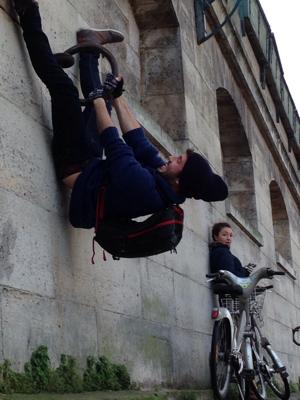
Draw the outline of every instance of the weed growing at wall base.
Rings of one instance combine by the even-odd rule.
[[[48,350],[46,346],[41,346],[33,352],[30,361],[24,365],[24,372],[20,373],[12,370],[10,361],[6,360],[0,365],[0,393],[36,393],[40,392],[71,393],[76,393],[84,391],[111,390],[125,390],[130,388],[130,376],[125,366],[111,363],[106,357],[88,357],[86,368],[82,377],[78,372],[75,358],[68,355],[61,354],[60,365],[55,369],[52,368],[48,354]]]

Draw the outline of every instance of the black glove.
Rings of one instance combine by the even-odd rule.
[[[96,89],[89,93],[88,98],[87,96],[87,100],[91,102],[96,99],[99,98],[105,98],[104,94],[104,90],[102,88],[100,89]]]
[[[246,265],[245,264],[244,269],[246,269],[246,272],[247,270],[249,274],[251,274],[253,270],[256,266],[256,264],[250,263]]]
[[[108,97],[117,98],[121,96],[124,90],[123,88],[124,82],[123,77],[122,79],[121,77],[119,81],[115,76],[111,74],[107,74],[106,79],[103,85],[105,96]]]

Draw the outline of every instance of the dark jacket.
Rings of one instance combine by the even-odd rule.
[[[105,184],[107,188],[105,195],[105,217],[124,217],[133,218],[153,213],[168,205],[184,203],[185,198],[176,194],[168,183],[156,170],[164,163],[155,147],[145,137],[142,129],[135,129],[123,135],[124,142],[120,137],[116,128],[110,127],[101,133],[101,139],[105,152],[106,159],[93,159],[83,171],[76,181],[72,192],[69,215],[71,224],[75,227],[88,229],[95,226],[96,208],[99,189]]]
[[[106,185],[104,216],[117,218],[121,217],[134,218],[154,213],[172,204],[180,204],[185,201],[185,197],[175,193],[169,183],[157,170],[165,163],[159,155],[158,150],[149,142],[141,128],[130,131],[123,135],[123,141],[119,136],[117,129],[112,127],[101,132],[101,139],[105,152],[106,160],[93,159],[78,177],[74,186],[71,197],[69,215],[71,224],[75,227],[88,229],[95,226],[97,199],[100,187]],[[210,187],[209,181],[204,192],[206,202],[210,199]],[[214,175],[210,169],[209,177]],[[203,181],[207,181],[206,173]]]
[[[230,248],[226,245],[217,242],[213,242],[210,246],[210,268],[211,272],[216,272],[220,270],[227,270],[239,277],[245,277],[249,276],[249,272],[243,267],[239,259],[231,253]]]

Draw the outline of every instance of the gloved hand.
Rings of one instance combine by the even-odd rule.
[[[124,90],[123,88],[124,82],[124,81],[122,77],[115,77],[115,76],[111,74],[107,74],[106,79],[103,85],[104,91],[104,95],[108,98],[117,98],[121,96]]]
[[[88,98],[87,96],[87,100],[91,102],[96,99],[99,98],[104,98],[104,91],[101,87],[101,89],[96,89],[89,93]]]
[[[244,266],[244,267],[249,273],[250,275],[254,269],[255,267],[256,269],[256,264],[250,263]]]

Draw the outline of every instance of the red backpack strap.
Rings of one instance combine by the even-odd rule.
[[[98,229],[100,225],[100,221],[103,219],[104,215],[104,208],[105,198],[106,186],[102,186],[99,191],[98,195],[96,211],[96,216],[95,231],[97,232]]]
[[[101,222],[102,219],[103,221],[104,213],[104,208],[105,198],[106,186],[102,186],[99,191],[97,200],[96,213],[95,230],[95,234],[96,234]],[[95,254],[95,236],[93,239],[92,250],[93,252],[91,260],[92,264],[95,264],[94,260]],[[103,254],[103,258],[106,262],[106,257],[104,252]]]

